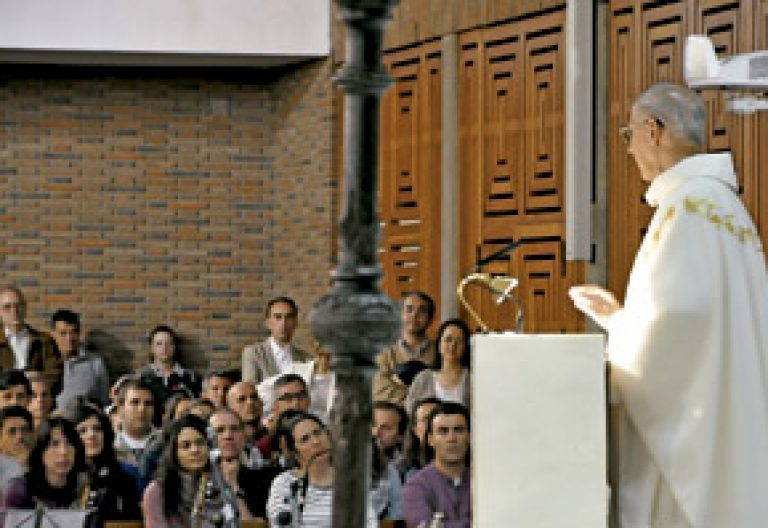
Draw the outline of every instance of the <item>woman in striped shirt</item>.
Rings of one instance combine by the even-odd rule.
[[[267,512],[271,526],[298,526],[304,528],[332,528],[332,505],[334,470],[331,462],[332,440],[326,427],[317,416],[307,413],[300,413],[294,417],[288,425],[288,433],[286,437],[286,447],[298,467],[284,472],[276,477],[272,484],[267,505]],[[378,524],[369,503],[368,510],[368,528],[375,528]],[[297,519],[298,523],[292,524]]]

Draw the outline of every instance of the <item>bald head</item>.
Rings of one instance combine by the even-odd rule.
[[[227,394],[227,406],[232,410],[246,423],[260,420],[263,407],[263,404],[260,399],[253,383],[245,381],[241,381],[232,385]]]

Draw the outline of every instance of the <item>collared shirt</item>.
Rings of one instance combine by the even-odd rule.
[[[269,343],[275,360],[275,364],[279,373],[280,374],[291,373],[292,371],[293,358],[292,349],[290,343],[285,345],[279,345],[270,335],[269,339]]]
[[[399,341],[400,345],[410,358],[416,360],[423,360],[422,358],[427,354],[432,344],[430,339],[423,339],[415,350],[411,346],[405,339],[401,338]]]
[[[81,349],[77,354],[64,360],[63,364],[62,389],[56,399],[58,408],[63,408],[67,406],[78,396],[84,396],[98,400],[104,405],[108,403],[109,386],[109,376],[105,365],[101,357],[87,352]]]
[[[448,528],[470,528],[472,519],[470,471],[467,467],[461,477],[453,479],[440,472],[433,462],[412,476],[406,483],[403,489],[403,512],[409,527],[415,527],[424,521],[431,521],[435,513],[443,513],[443,527]]]
[[[30,333],[28,327],[25,326],[22,330],[14,334],[9,328],[5,327],[5,335],[11,348],[13,351],[15,358],[15,368],[21,370],[25,369],[27,365],[28,354],[30,343]]]
[[[116,433],[114,445],[116,453],[118,453],[118,458],[127,463],[138,466],[141,462],[144,454],[150,442],[157,434],[156,430],[152,429],[148,435],[141,439],[136,439],[127,435],[122,429]],[[120,457],[120,452],[126,453],[130,453],[130,458]]]
[[[167,387],[170,379],[174,374],[179,377],[183,378],[186,374],[186,370],[177,362],[175,362],[169,375],[165,376],[163,372],[158,365],[153,362],[149,364],[149,368],[155,376],[163,380],[163,384]]]

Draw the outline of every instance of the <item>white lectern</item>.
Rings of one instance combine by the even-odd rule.
[[[472,392],[473,526],[477,528],[500,527],[553,528],[604,528],[607,524],[608,501],[606,463],[606,396],[605,392],[604,339],[602,335],[567,334],[549,335],[498,334],[473,336]]]

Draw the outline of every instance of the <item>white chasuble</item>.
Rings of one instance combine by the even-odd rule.
[[[610,319],[608,351],[614,382],[627,419],[620,436],[619,505],[623,528],[762,528],[768,525],[768,287],[764,253],[754,225],[737,194],[738,186],[729,154],[706,154],[688,157],[654,179],[645,197],[656,210],[632,268],[623,309]]]

